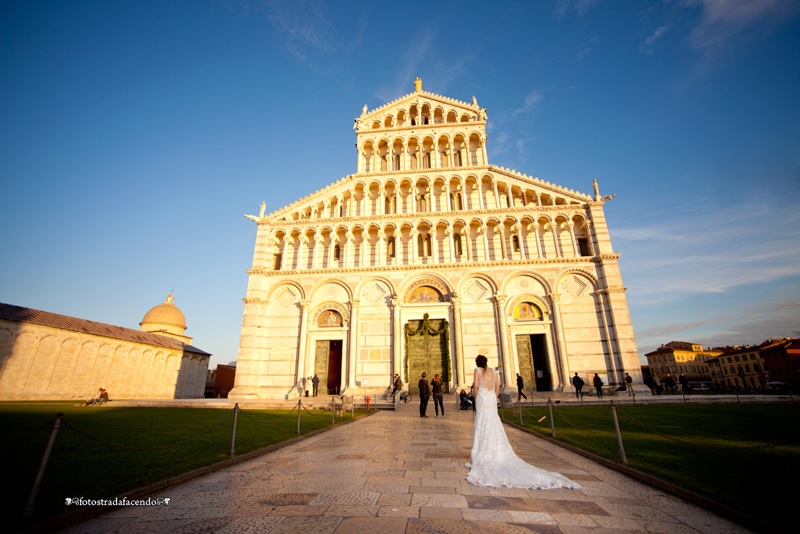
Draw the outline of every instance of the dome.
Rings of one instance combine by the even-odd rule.
[[[165,302],[150,309],[145,315],[140,324],[141,330],[153,332],[167,332],[177,334],[183,334],[187,327],[185,317],[182,311],[173,304],[174,299],[171,293],[166,298]]]

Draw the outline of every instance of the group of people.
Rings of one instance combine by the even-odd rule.
[[[691,386],[688,379],[684,373],[680,373],[677,383],[673,376],[668,372],[663,382],[658,375],[648,376],[645,379],[645,384],[650,388],[655,396],[664,392],[668,394],[675,394],[678,392],[677,385],[680,384],[682,393],[687,395],[691,393]]]
[[[91,399],[87,400],[83,406],[88,406],[92,405],[97,406],[101,405],[109,400],[109,395],[106,389],[101,387]]]
[[[427,379],[427,373],[423,372],[418,384],[420,399],[420,417],[426,418],[429,417],[426,413],[429,400],[433,396],[436,417],[440,416],[441,409],[441,417],[445,417],[443,398],[444,387],[440,374],[435,374],[433,380],[429,383]]]
[[[595,373],[592,379],[592,384],[596,391],[597,398],[603,398],[603,388],[605,384],[599,374]],[[582,389],[585,384],[584,380],[583,380],[576,371],[572,379],[572,383],[576,392],[576,397],[580,399],[582,396]],[[633,383],[632,377],[626,371],[624,380],[625,384],[623,389],[627,390],[629,396],[634,396]]]
[[[308,390],[309,383],[312,387],[312,396],[314,397],[318,396],[318,392],[319,384],[320,380],[316,374],[311,377],[303,378],[302,382],[302,386],[305,396],[305,397],[309,397],[309,388]]]

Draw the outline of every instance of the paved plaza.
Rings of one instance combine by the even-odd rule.
[[[478,487],[467,484],[465,462],[469,459],[474,414],[449,404],[446,418],[436,418],[429,404],[429,418],[419,418],[417,403],[412,402],[395,411],[385,411],[313,436],[280,449],[163,491],[158,497],[169,497],[170,506],[118,509],[66,530],[70,533],[192,533],[209,532],[234,533],[348,533],[369,534],[537,532],[545,533],[596,532],[727,533],[747,530],[712,513],[639,482],[552,443],[507,426],[506,430],[518,456],[542,468],[563,473],[583,487],[576,490],[532,490]]]

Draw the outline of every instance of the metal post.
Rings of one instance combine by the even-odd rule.
[[[520,422],[520,426],[523,426],[523,407],[521,399],[520,399],[518,405],[519,403],[519,410]]]
[[[300,423],[302,404],[302,399],[301,397],[298,401],[297,410],[298,410],[297,419],[297,423],[296,432],[299,436],[300,432]]]
[[[333,396],[331,398],[331,408],[332,424],[335,424],[335,400]]]
[[[552,402],[550,398],[548,398],[548,403],[550,416],[551,428],[551,433],[552,437],[556,438],[556,433],[555,431],[553,413]]]
[[[613,401],[610,401],[610,405],[612,413],[613,421],[615,429],[617,436],[618,445],[621,459],[622,463],[627,464],[627,460],[624,449],[620,430],[615,406]]]
[[[56,416],[46,448],[44,452],[36,478],[25,508],[23,514],[26,518],[31,516],[33,511],[36,497],[43,478],[44,473],[59,429],[62,423],[64,413],[60,412]]]
[[[233,424],[232,437],[230,451],[230,457],[234,456],[235,452],[235,441],[237,425],[238,414],[239,408],[238,403],[236,403],[234,409],[234,417]]]

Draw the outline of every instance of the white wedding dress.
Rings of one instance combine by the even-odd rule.
[[[487,369],[484,374],[479,367],[476,373],[476,414],[471,455],[471,461],[465,465],[469,468],[467,479],[469,483],[480,486],[541,489],[570,488],[578,488],[581,486],[558,473],[550,472],[526,463],[515,454],[509,442],[497,410],[497,397],[495,393],[495,385],[496,375],[492,369]]]

